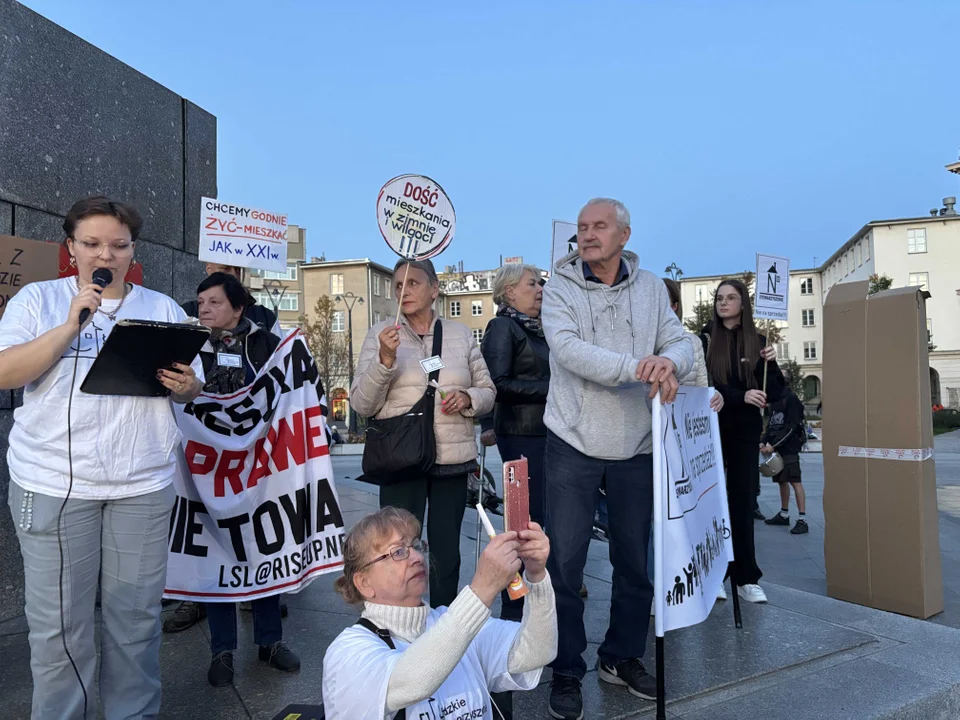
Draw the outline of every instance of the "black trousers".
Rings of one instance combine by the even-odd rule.
[[[461,474],[439,478],[429,476],[380,487],[380,507],[392,506],[408,510],[423,524],[426,507],[429,502],[429,513],[426,531],[429,548],[429,565],[430,603],[433,608],[450,605],[458,594],[460,566],[460,535],[467,494],[467,474]]]
[[[753,513],[759,481],[759,439],[755,441],[749,440],[734,440],[723,443],[724,459],[727,471],[726,479],[732,539],[735,559],[730,568],[730,575],[736,585],[756,584],[763,575],[756,562],[754,533],[754,518]]]

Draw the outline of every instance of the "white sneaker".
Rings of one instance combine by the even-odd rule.
[[[764,603],[768,602],[767,596],[761,587],[756,584],[749,584],[738,587],[738,595],[745,601],[753,603]]]
[[[726,593],[724,585],[721,584],[720,588],[717,595],[717,599],[724,601],[728,599],[727,593]]]

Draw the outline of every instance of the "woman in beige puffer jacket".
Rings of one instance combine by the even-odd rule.
[[[431,560],[430,599],[432,607],[448,605],[457,596],[460,566],[459,537],[467,496],[467,474],[476,469],[477,448],[473,419],[487,413],[493,408],[496,391],[478,345],[469,328],[459,322],[438,319],[432,307],[439,293],[437,275],[430,260],[411,262],[401,260],[395,268],[393,281],[401,308],[400,326],[389,320],[370,327],[361,349],[350,398],[354,410],[363,416],[381,419],[398,416],[410,410],[425,394],[428,378],[419,361],[431,357],[435,323],[442,322],[441,368],[438,383],[447,398],[435,398],[434,422],[437,450],[436,463],[427,476],[380,486],[380,506],[400,507],[412,512],[422,526],[427,502],[431,506],[426,528]]]

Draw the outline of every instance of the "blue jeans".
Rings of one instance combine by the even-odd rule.
[[[603,662],[614,664],[644,655],[653,589],[647,575],[647,558],[652,518],[652,490],[653,468],[651,455],[639,455],[623,461],[600,460],[583,455],[552,433],[548,433],[546,445],[545,478],[545,497],[547,532],[552,546],[548,566],[556,596],[559,637],[557,658],[551,664],[554,674],[582,678],[587,670],[582,655],[587,645],[583,619],[584,604],[579,595],[592,529],[598,488],[605,476],[609,518],[609,548],[613,577],[610,624],[597,654]]]
[[[207,616],[211,637],[211,650],[213,654],[235,651],[237,647],[236,603],[206,603]],[[280,608],[280,594],[252,601],[254,632],[254,642],[258,645],[266,647],[282,640],[282,630]]]
[[[101,614],[99,696],[105,718],[156,718],[161,704],[160,654],[161,636],[160,624],[161,598],[166,578],[168,526],[175,493],[173,486],[140,496],[110,500],[71,499],[66,503],[60,533],[63,546],[63,624],[66,629],[66,642],[87,692],[87,717],[98,717],[97,651],[94,610],[98,584],[101,592]],[[60,562],[57,527],[62,498],[30,492],[11,482],[9,488],[9,503],[23,557],[25,580],[25,612],[29,628],[30,662],[34,682],[32,720],[57,720],[83,717],[84,699],[80,684],[63,648],[64,637],[61,631]]]

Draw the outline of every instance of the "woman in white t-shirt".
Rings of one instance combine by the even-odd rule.
[[[490,693],[535,689],[543,667],[557,656],[557,628],[554,592],[545,568],[550,544],[539,525],[530,522],[528,530],[500,534],[486,546],[471,584],[462,589],[450,606],[432,609],[421,599],[427,588],[426,544],[420,538],[420,523],[408,511],[388,506],[360,520],[347,536],[344,548],[344,575],[336,580],[336,588],[348,603],[364,603],[360,622],[342,631],[325,653],[323,668],[323,697],[327,720],[390,720],[405,712],[406,719],[458,717],[492,720],[500,716],[492,710]],[[528,591],[521,624],[490,618],[490,605],[520,568],[522,558]]]
[[[172,484],[180,438],[169,402],[192,401],[202,390],[202,370],[199,362],[158,373],[158,379],[171,392],[170,398],[89,395],[79,388],[115,323],[123,318],[178,322],[187,316],[170,297],[124,282],[143,220],[133,207],[98,196],[76,202],[64,220],[65,243],[79,276],[26,285],[8,304],[0,322],[0,389],[24,388],[23,405],[15,411],[7,457],[11,481],[9,503],[24,559],[25,595],[34,688],[33,719],[97,717],[97,689],[94,685],[97,657],[94,634],[94,609],[98,585],[101,593],[102,623],[99,694],[105,717],[157,717],[160,704],[160,611],[166,571],[168,523],[174,495]],[[114,278],[104,289],[92,283],[95,270],[108,269]]]

